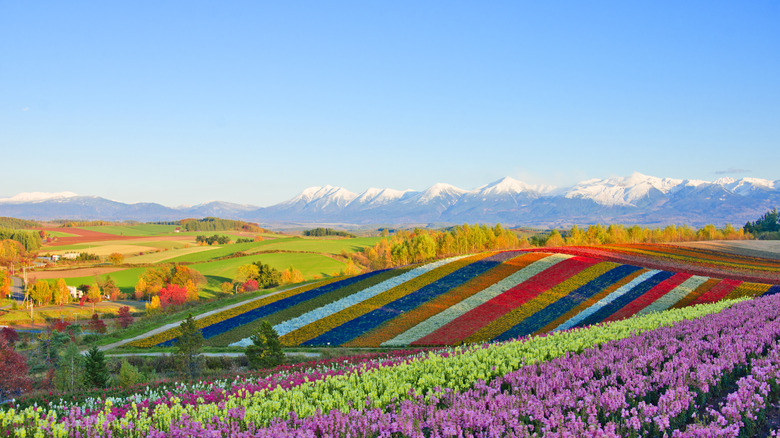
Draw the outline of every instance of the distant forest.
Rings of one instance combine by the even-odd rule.
[[[213,217],[208,217],[200,219],[189,218],[178,221],[154,222],[152,224],[169,225],[180,225],[184,231],[227,231],[231,230],[253,232],[267,232],[267,230],[254,223]]]
[[[37,222],[28,220],[9,217],[0,217],[0,228],[19,229],[30,229],[37,228],[41,227],[41,224]]]
[[[344,231],[341,231],[330,228],[325,228],[319,227],[309,230],[305,230],[303,233],[304,236],[322,237],[327,236],[352,237],[356,237],[355,235]]]

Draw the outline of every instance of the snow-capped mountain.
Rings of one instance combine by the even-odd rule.
[[[635,172],[629,176],[587,180],[566,188],[532,185],[507,177],[471,190],[465,190],[446,183],[438,183],[422,191],[371,188],[357,194],[342,187],[326,186],[308,188],[287,201],[264,208],[215,201],[192,207],[171,208],[156,204],[125,204],[96,197],[80,196],[66,192],[59,194],[21,194],[0,201],[0,215],[34,219],[92,219],[149,221],[211,216],[248,220],[271,225],[280,222],[302,223],[407,224],[485,222],[501,222],[508,225],[569,226],[573,224],[612,223],[660,225],[675,223],[698,226],[710,223],[718,225],[729,223],[740,225],[780,205],[780,182],[755,178],[721,178],[713,182],[687,179],[658,178]]]
[[[615,177],[604,179],[593,179],[581,182],[565,192],[564,198],[574,199],[578,198],[591,200],[601,205],[610,207],[617,206],[635,207],[641,205],[646,205],[664,197],[681,184],[683,180],[667,178],[661,179],[636,172],[628,177]]]
[[[8,198],[0,198],[0,203],[26,203],[41,202],[49,200],[70,198],[79,196],[78,194],[71,192],[48,193],[46,192],[24,192]]]

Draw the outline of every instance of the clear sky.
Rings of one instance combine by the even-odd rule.
[[[0,198],[31,191],[55,192],[68,191],[129,202],[157,202],[171,206],[219,200],[265,206],[288,199],[308,186],[332,184],[358,192],[370,187],[422,190],[439,181],[470,189],[508,175],[527,182],[567,186],[583,179],[630,175],[635,170],[652,176],[712,180],[722,176],[780,179],[780,3],[776,1],[355,1],[30,1],[0,0]]]

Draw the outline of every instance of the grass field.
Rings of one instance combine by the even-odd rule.
[[[226,281],[230,281],[237,275],[239,266],[259,261],[279,270],[283,270],[292,266],[300,271],[306,280],[318,277],[329,276],[340,271],[345,267],[344,263],[323,255],[302,253],[270,253],[216,261],[211,262],[188,265],[208,277],[213,277]]]
[[[333,254],[340,254],[344,249],[348,252],[353,252],[358,251],[366,247],[374,245],[381,240],[381,237],[361,237],[350,239],[316,239],[312,238],[292,239],[283,239],[267,242],[261,247],[256,248],[246,252],[273,250],[298,251],[315,252]]]
[[[138,256],[129,257],[125,259],[125,263],[133,264],[157,263],[170,261],[172,259],[200,252],[210,251],[214,249],[213,247],[203,246],[191,246],[189,247],[183,247],[172,249],[168,251],[156,252],[149,253]]]

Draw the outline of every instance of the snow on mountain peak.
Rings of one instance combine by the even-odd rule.
[[[501,179],[475,189],[475,191],[483,195],[514,194],[525,192],[545,193],[554,189],[554,186],[542,185],[531,185],[507,176]]]
[[[56,193],[40,192],[23,192],[9,198],[0,198],[0,203],[20,203],[39,202],[56,199],[64,199],[78,196],[78,194],[71,192],[60,192]]]
[[[467,192],[467,191],[446,183],[436,183],[424,191],[421,195],[420,200],[423,202],[428,202],[435,198],[444,196],[451,197],[458,197],[462,195]]]
[[[758,189],[767,189],[771,190],[776,188],[776,182],[764,179],[747,177],[738,179],[727,177],[722,177],[713,182],[713,183],[719,185],[732,192],[741,195],[747,194],[749,192]]]
[[[614,177],[603,179],[593,179],[581,182],[570,189],[565,194],[565,198],[579,198],[590,199],[599,204],[607,206],[635,206],[635,202],[648,196],[651,190],[655,189],[664,194],[671,192],[674,188],[682,184],[683,180],[668,178],[661,178],[645,175],[635,171],[629,177]]]
[[[377,205],[389,203],[400,198],[407,193],[413,190],[408,189],[406,190],[399,190],[387,188],[382,189],[378,188],[369,188],[357,196],[352,202],[356,205],[374,204]]]

